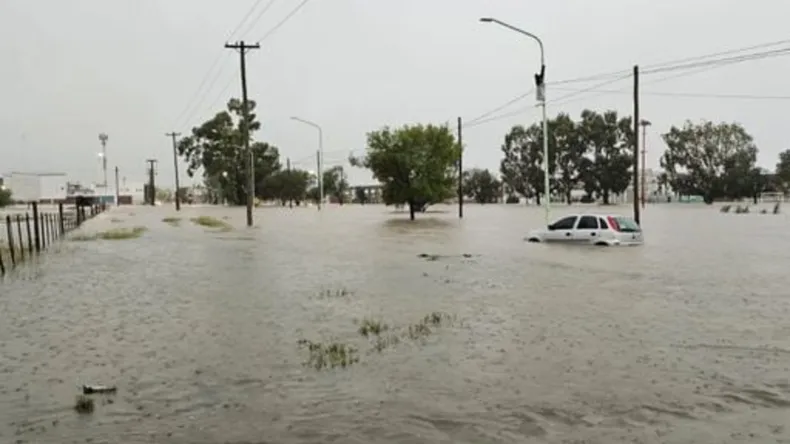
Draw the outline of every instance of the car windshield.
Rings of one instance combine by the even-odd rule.
[[[625,217],[619,216],[615,218],[620,228],[620,232],[641,232],[641,229],[637,223],[633,219]]]

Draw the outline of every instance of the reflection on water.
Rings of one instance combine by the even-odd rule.
[[[468,206],[461,222],[449,206],[434,214],[419,214],[415,224],[381,206],[348,206],[322,209],[259,209],[255,229],[244,228],[244,209],[185,208],[179,227],[161,221],[175,212],[164,208],[121,208],[88,223],[86,230],[143,225],[149,228],[142,238],[128,241],[70,243],[0,285],[0,442],[19,442],[338,443],[589,443],[790,442],[790,277],[790,234],[787,216],[720,214],[714,207],[650,206],[643,215],[647,245],[635,248],[595,248],[526,244],[523,235],[543,221],[541,209],[518,206]],[[457,321],[418,340],[404,340],[379,352],[357,331],[360,318],[381,319],[395,330],[434,312],[451,314]],[[360,350],[359,362],[346,369],[316,371],[301,364],[308,358],[297,342],[301,339],[348,344]],[[112,400],[100,398],[92,416],[80,417],[72,410],[79,383],[116,384],[120,390]],[[235,230],[215,233],[188,222],[195,215],[226,216]],[[557,207],[555,216],[575,210]]]

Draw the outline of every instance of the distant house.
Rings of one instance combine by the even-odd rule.
[[[46,203],[55,203],[65,200],[67,192],[67,177],[65,173],[53,172],[11,172],[8,176],[4,177],[3,185],[12,191],[12,200],[18,203],[29,203],[33,202]]]

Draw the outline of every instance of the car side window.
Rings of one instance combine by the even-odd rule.
[[[599,218],[599,221],[601,229],[607,229],[609,228],[607,223],[605,219],[601,218]]]
[[[598,230],[598,221],[596,217],[592,216],[582,216],[576,229],[587,230]]]
[[[555,230],[568,230],[573,229],[577,218],[576,216],[571,216],[562,219],[556,222],[553,226]]]

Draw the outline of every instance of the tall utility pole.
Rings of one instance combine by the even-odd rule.
[[[225,48],[239,50],[240,58],[242,93],[242,122],[241,126],[243,134],[244,146],[247,153],[247,226],[252,228],[253,224],[253,212],[255,188],[254,165],[254,161],[253,154],[250,148],[250,141],[248,123],[248,104],[246,74],[246,53],[252,49],[260,49],[260,44],[249,44],[243,41],[240,41],[234,44],[225,43]]]
[[[639,192],[639,135],[640,118],[639,117],[639,68],[636,64],[633,68],[634,83],[633,98],[634,107],[633,128],[633,179],[633,213],[635,222],[641,225],[640,217]]]
[[[459,150],[458,167],[458,182],[457,186],[458,202],[458,215],[459,219],[463,219],[463,150],[462,127],[462,118],[458,116],[457,123],[457,133]]]
[[[103,185],[105,194],[106,194],[108,185],[107,170],[106,144],[108,140],[108,135],[104,133],[100,133],[98,137],[102,146],[102,158],[103,180]]]
[[[119,169],[117,165],[115,168],[115,178],[116,202],[116,206],[120,206],[120,192],[119,173]]]
[[[646,128],[651,125],[650,121],[643,119],[639,122],[642,127],[642,139],[641,162],[641,197],[642,209],[644,209],[646,204],[646,190],[647,186],[646,181]]]
[[[173,157],[175,176],[175,205],[176,211],[180,211],[180,199],[179,192],[180,188],[179,181],[179,173],[177,153],[177,137],[181,134],[177,132],[170,132],[165,135],[172,138]]]
[[[158,161],[155,159],[146,159],[146,161],[149,165],[148,174],[149,172],[149,202],[151,206],[155,206],[156,195],[155,180],[155,165]]]
[[[317,173],[319,193],[319,201],[318,210],[321,210],[321,204],[324,200],[323,164],[323,134],[322,127],[316,123],[308,120],[293,116],[291,119],[298,122],[305,124],[312,127],[317,130],[319,139],[318,142],[318,156]]]

